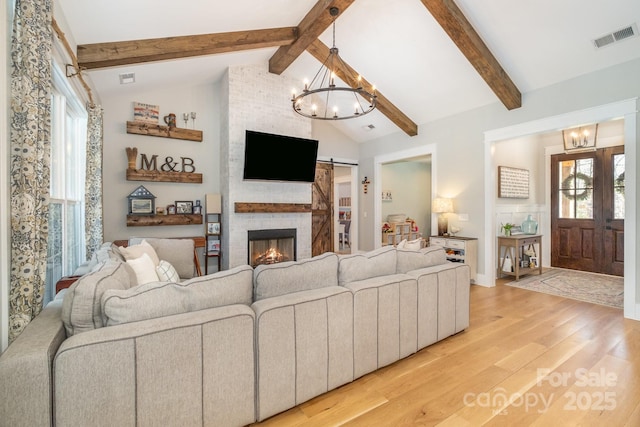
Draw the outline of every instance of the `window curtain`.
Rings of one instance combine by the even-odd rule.
[[[11,49],[11,90],[10,133],[11,155],[10,175],[11,263],[9,300],[9,342],[13,341],[33,318],[41,311],[45,285],[47,256],[48,220],[48,209],[50,186],[51,97],[52,17],[52,0],[16,0]]]
[[[87,143],[86,152],[85,208],[86,259],[90,259],[94,252],[98,250],[103,242],[103,220],[102,203],[103,199],[102,184],[102,158],[103,136],[103,109],[99,106],[93,105],[88,107]]]

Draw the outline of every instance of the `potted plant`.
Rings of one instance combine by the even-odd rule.
[[[511,229],[516,225],[512,223],[507,223],[505,224],[501,224],[501,231],[504,231],[504,235],[506,236],[510,236],[511,234]]]

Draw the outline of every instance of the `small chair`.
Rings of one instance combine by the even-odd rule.
[[[350,228],[351,220],[346,220],[345,222],[344,235],[343,234],[344,243],[350,247]]]

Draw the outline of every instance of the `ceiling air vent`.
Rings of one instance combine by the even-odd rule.
[[[637,26],[634,22],[634,24],[613,32],[605,35],[594,40],[593,39],[593,43],[596,48],[601,48],[608,45],[630,38],[638,36],[638,31]]]
[[[120,85],[121,84],[127,84],[134,83],[135,81],[135,73],[131,72],[129,73],[123,73],[119,74]]]

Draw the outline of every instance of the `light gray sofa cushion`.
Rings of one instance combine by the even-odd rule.
[[[108,326],[150,319],[188,312],[235,304],[251,305],[252,301],[252,284],[253,270],[248,264],[206,276],[194,278],[181,283],[163,282],[157,282],[140,285],[126,290],[111,290],[104,293],[102,300],[102,310],[104,318],[104,324]]]
[[[362,254],[342,255],[339,257],[338,278],[339,283],[342,287],[347,283],[355,281],[364,280],[372,277],[389,275],[396,273],[396,248],[392,246],[384,246],[384,247]]]
[[[150,238],[133,238],[128,242],[133,245],[145,240],[154,248],[159,260],[165,260],[172,264],[178,273],[181,279],[190,279],[194,277],[195,273],[194,251],[195,245],[193,239]]]
[[[338,285],[337,279],[338,257],[335,253],[328,252],[309,259],[257,266],[254,271],[254,301],[283,295],[291,293]]]
[[[70,286],[63,299],[62,319],[68,336],[102,327],[104,326],[102,315],[101,300],[103,293],[110,289],[125,290],[136,284],[135,273],[124,261],[110,259],[101,263],[90,273],[83,276]]]
[[[436,246],[428,247],[418,250],[402,249],[397,249],[397,258],[396,273],[405,273],[412,270],[443,264],[447,262],[446,255],[444,248]]]
[[[255,302],[252,306],[256,314],[257,400],[257,419],[261,420],[299,404],[327,391],[336,388],[353,380],[353,297],[351,292],[344,287],[332,286],[284,295]]]
[[[55,409],[53,417],[39,424],[21,423],[14,425],[48,426],[245,426],[255,421],[254,313],[248,305],[231,305],[99,329],[67,339],[57,351],[53,365],[54,384],[42,383],[44,388],[55,390]],[[1,417],[0,425],[5,425]]]

